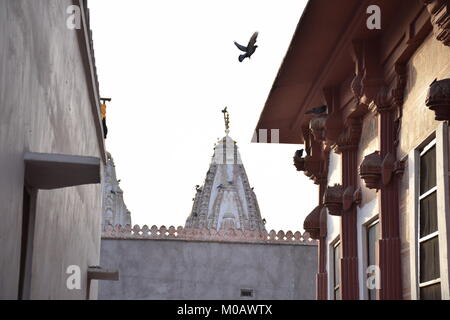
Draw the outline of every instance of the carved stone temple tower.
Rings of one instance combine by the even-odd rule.
[[[185,228],[203,228],[220,230],[223,229],[233,229],[257,231],[266,231],[261,216],[256,196],[251,187],[239,154],[237,144],[229,135],[229,116],[226,107],[223,111],[225,120],[226,134],[215,146],[211,163],[203,186],[197,186],[197,192],[195,196],[192,211],[186,221]]]
[[[103,228],[109,225],[115,226],[120,225],[122,226],[131,225],[131,215],[124,202],[123,196],[123,192],[119,185],[119,181],[117,180],[114,161],[110,153],[107,151],[107,163],[104,169],[103,201],[103,215],[102,224]]]

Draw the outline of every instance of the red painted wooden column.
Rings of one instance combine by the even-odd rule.
[[[342,300],[355,300],[359,299],[358,261],[357,238],[357,209],[355,204],[351,203],[350,207],[342,211],[341,224],[341,244],[342,248],[341,271],[342,295]],[[342,154],[342,184],[345,191],[355,190],[357,185],[358,173],[357,153],[359,140],[361,135],[362,123],[360,119],[356,118],[349,118],[347,121],[347,130],[341,136],[338,141],[338,149]]]
[[[398,163],[396,160],[396,148],[395,144],[397,133],[395,121],[396,110],[391,99],[387,99],[387,90],[384,88],[375,101],[380,118],[380,154],[382,161],[382,180],[380,184],[381,202],[380,215],[381,237],[379,244],[380,267],[381,277],[380,299],[387,300],[395,300],[402,299],[402,281],[401,258],[401,247],[399,219],[399,200],[398,189],[399,177],[395,173]]]

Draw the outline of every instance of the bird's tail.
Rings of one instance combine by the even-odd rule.
[[[239,59],[239,62],[241,62],[245,59],[246,55],[245,54],[241,54],[243,55],[240,55],[238,59]]]

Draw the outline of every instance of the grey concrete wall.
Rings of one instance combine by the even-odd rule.
[[[190,299],[199,300],[208,299],[219,300],[240,299],[240,289],[255,289],[255,299],[315,299],[315,276],[317,264],[317,247],[305,245],[256,244],[213,242],[199,242],[179,240],[110,240],[103,239],[101,247],[101,262],[104,267],[118,269],[120,273],[120,281],[102,281],[99,285],[99,299]]]
[[[74,2],[70,0],[0,0],[0,244],[0,299],[17,299],[19,273],[23,186],[24,182],[24,164],[23,157],[25,152],[57,153],[100,157],[100,153],[88,89],[76,32],[66,27],[66,8]],[[101,185],[89,185],[49,191],[38,191],[36,225],[31,288],[31,299],[84,299],[86,295],[86,267],[99,264],[101,209]],[[80,265],[82,272],[82,289],[70,291],[66,288],[66,269],[68,265]],[[94,284],[93,297],[97,293]]]

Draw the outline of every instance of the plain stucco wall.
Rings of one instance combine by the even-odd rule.
[[[202,242],[175,240],[127,240],[103,239],[101,247],[101,261],[103,268],[118,269],[120,273],[120,281],[102,281],[99,285],[99,299],[160,299],[201,300],[208,299],[219,300],[240,299],[240,289],[255,289],[255,299],[315,299],[315,276],[317,265],[317,247],[308,245],[250,244],[244,243]]]
[[[0,0],[0,162],[1,166],[0,191],[0,299],[16,299],[18,290],[24,173],[24,155],[26,151],[101,157],[91,107],[90,96],[76,33],[66,27],[66,8],[74,2],[67,0],[41,0],[37,1],[21,0]],[[98,265],[100,249],[101,185],[89,185],[49,191],[39,191],[37,200],[36,221],[31,289],[31,299],[84,299],[86,295],[86,269],[88,265]],[[68,265],[80,265],[82,272],[82,289],[70,291],[66,288],[66,270]],[[96,296],[95,283],[92,292]]]
[[[405,91],[405,98],[400,135],[400,146],[398,150],[398,155],[399,159],[406,159],[408,154],[415,149],[436,130],[440,122],[435,120],[435,113],[424,106],[429,86],[436,78],[439,80],[450,77],[450,49],[437,40],[432,33],[428,37],[411,58],[407,65],[408,79]],[[410,228],[415,222],[415,214],[412,210],[413,206],[410,202],[410,191],[412,188],[409,177],[407,173],[410,168],[406,168],[401,180],[400,185],[399,199],[400,203],[400,226],[401,246],[403,277],[403,295],[404,299],[411,299],[412,297],[410,261],[414,256],[410,251],[410,243],[415,235],[410,233]]]

